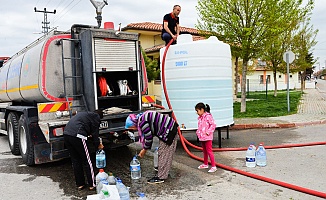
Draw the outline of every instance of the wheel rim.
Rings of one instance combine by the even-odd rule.
[[[14,142],[14,139],[13,126],[11,121],[9,121],[8,124],[8,133],[7,131],[8,135],[10,146],[12,146]]]
[[[22,125],[20,128],[19,134],[20,132],[20,144],[21,150],[23,154],[26,154],[27,150],[27,146],[26,131],[25,129]]]

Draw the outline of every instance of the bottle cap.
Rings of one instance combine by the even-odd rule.
[[[104,169],[100,168],[102,169],[99,169],[99,172],[104,172]]]

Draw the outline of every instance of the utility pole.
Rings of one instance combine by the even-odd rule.
[[[42,26],[43,30],[42,33],[48,33],[48,32],[50,28],[49,24],[51,23],[47,21],[47,15],[48,13],[53,14],[57,13],[56,12],[56,10],[55,10],[52,12],[46,10],[46,8],[44,8],[44,11],[38,10],[37,11],[36,7],[34,7],[34,11],[36,12],[40,12],[44,13],[44,19],[42,23],[44,25]]]

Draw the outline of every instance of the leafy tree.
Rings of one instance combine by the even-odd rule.
[[[145,63],[147,74],[147,78],[149,83],[150,82],[159,78],[160,74],[160,71],[157,60],[153,60],[147,56],[143,49],[142,48],[142,53]]]
[[[294,37],[293,52],[298,56],[294,63],[297,67],[296,70],[300,72],[302,72],[301,75],[301,91],[302,89],[303,91],[306,74],[307,69],[309,73],[312,69],[313,65],[316,61],[311,52],[313,47],[317,44],[316,40],[316,36],[318,32],[318,30],[314,30],[313,26],[310,23],[310,18],[306,17],[302,22],[300,27],[296,33]]]
[[[241,112],[246,112],[246,78],[248,61],[252,58],[257,58],[261,53],[266,45],[266,42],[269,41],[276,36],[282,33],[284,29],[279,27],[286,22],[288,16],[285,13],[289,11],[284,9],[288,8],[293,10],[292,14],[297,14],[296,11],[297,7],[290,7],[295,2],[302,3],[302,0],[298,1],[292,0],[268,0],[264,1],[258,0],[198,0],[198,4],[197,9],[199,13],[200,20],[198,21],[197,28],[201,30],[209,31],[215,34],[218,38],[231,45],[240,47],[238,52],[243,61],[242,68],[241,91]]]
[[[286,73],[286,65],[283,60],[283,54],[294,46],[295,38],[295,33],[299,29],[301,22],[305,19],[310,19],[306,17],[311,13],[314,6],[313,0],[309,0],[306,6],[302,6],[302,0],[293,0],[289,1],[279,1],[277,8],[281,12],[276,12],[274,16],[277,23],[275,23],[274,28],[269,31],[278,30],[279,34],[277,34],[267,40],[266,40],[264,48],[260,57],[264,60],[268,61],[267,64],[269,69],[273,70],[274,88],[274,96],[277,96],[277,72]],[[295,72],[298,70],[293,65],[290,69],[291,72]]]

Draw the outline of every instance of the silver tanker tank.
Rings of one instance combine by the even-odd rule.
[[[61,45],[57,45],[59,40],[72,37],[70,35],[62,32],[53,31],[34,42],[16,54],[5,63],[3,67],[0,68],[0,102],[8,102],[12,101],[17,102],[35,102],[58,101],[65,101],[65,98],[61,98],[64,92],[62,62],[62,48],[66,55],[67,51],[70,55],[70,45],[64,45],[64,49]],[[72,62],[69,60],[65,60],[65,65],[68,66]]]

